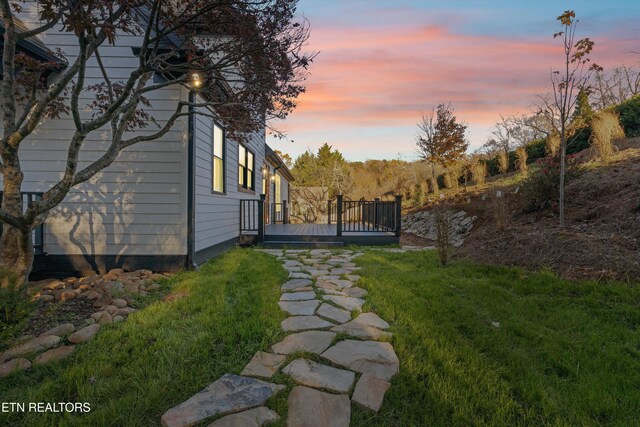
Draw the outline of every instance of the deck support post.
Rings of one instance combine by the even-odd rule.
[[[337,218],[336,222],[337,226],[337,236],[342,236],[342,232],[343,210],[343,195],[337,195]]]
[[[288,215],[287,204],[287,200],[283,200],[282,203],[282,211],[283,209],[282,216],[282,220],[283,224],[288,224]]]
[[[265,228],[265,224],[264,211],[266,195],[261,193],[259,201],[258,199],[258,231],[257,242],[263,242],[264,240]]]
[[[401,235],[402,217],[401,219],[402,205],[402,195],[396,195],[395,198],[395,233],[396,237]]]
[[[378,213],[380,198],[375,198],[374,201],[374,206],[373,225],[374,231],[378,230],[379,215]]]

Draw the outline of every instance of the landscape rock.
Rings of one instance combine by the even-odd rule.
[[[339,342],[335,345],[322,353],[323,357],[338,365],[344,366],[361,373],[371,373],[380,378],[386,380],[390,379],[397,373],[399,366],[399,361],[393,347],[388,342],[366,341],[345,340]]]
[[[351,320],[351,312],[338,308],[326,303],[322,303],[322,305],[318,309],[316,313],[319,316],[335,321],[339,323],[343,323],[347,322]]]
[[[0,354],[0,364],[10,359],[16,358],[42,352],[58,344],[61,340],[60,336],[52,335],[45,335],[30,339],[29,340]]]
[[[437,241],[437,230],[434,211],[425,210],[404,216],[402,219],[402,229],[404,232],[411,233],[429,240]],[[472,230],[474,221],[478,218],[475,216],[470,216],[464,211],[452,212],[454,211],[448,211],[450,219],[452,231],[451,241],[453,246],[458,247],[462,245],[465,239]]]
[[[351,405],[348,395],[336,395],[316,390],[303,386],[297,386],[292,389],[288,399],[288,421],[287,425],[290,427],[345,427],[349,426],[351,413]]]
[[[355,377],[354,372],[328,366],[312,361],[304,359],[295,359],[283,369],[283,373],[287,374],[300,384],[316,388],[325,389],[340,393],[347,393],[353,384]]]
[[[103,283],[103,285],[102,285],[105,290],[112,298],[117,297],[123,294],[124,292],[124,284],[118,281],[110,281]]]
[[[63,336],[73,332],[75,329],[74,325],[70,323],[66,323],[57,326],[47,331],[43,332],[40,336],[50,335]]]
[[[344,289],[345,293],[352,297],[358,298],[362,298],[368,295],[367,291],[359,287],[352,287],[350,288]]]
[[[9,361],[0,365],[0,378],[6,377],[15,372],[28,369],[31,367],[31,363],[28,359],[22,358],[17,358]]]
[[[123,299],[114,299],[111,304],[118,308],[123,308],[127,306],[127,301]]]
[[[377,340],[384,339],[388,339],[392,337],[392,333],[383,331],[374,327],[363,324],[356,319],[346,323],[334,327],[330,330],[337,333],[344,333],[354,337]]]
[[[331,327],[335,325],[322,319],[316,316],[291,316],[281,322],[281,326],[284,331],[300,331],[312,329],[319,329]]]
[[[208,425],[208,427],[260,427],[271,423],[279,419],[278,414],[266,407],[262,406],[260,407],[241,412],[236,414],[228,415]]]
[[[72,345],[70,346],[63,346],[51,349],[37,356],[34,360],[34,365],[45,364],[61,360],[67,357],[72,354],[76,347]]]
[[[113,317],[113,323],[116,323],[124,321],[125,319],[124,317],[120,315],[117,315]]]
[[[376,314],[371,312],[366,313],[362,313],[355,318],[353,321],[366,326],[374,327],[380,329],[388,329],[390,325]]]
[[[353,401],[376,412],[378,412],[383,402],[384,396],[387,390],[390,386],[389,382],[379,378],[369,372],[361,376],[356,385],[352,398]]]
[[[88,341],[93,338],[100,328],[99,324],[95,323],[87,326],[75,332],[68,337],[68,341],[75,344]]]
[[[292,315],[313,315],[321,301],[317,300],[308,300],[306,301],[282,301],[278,303],[281,309],[286,312]]]
[[[307,352],[316,354],[320,354],[328,348],[337,334],[327,331],[304,331],[306,332],[295,333],[287,336],[280,342],[272,346],[272,349],[275,353],[287,355],[299,351]]]
[[[117,315],[123,316],[127,316],[130,314],[135,312],[137,310],[131,307],[125,307],[119,309],[114,312],[114,315],[119,316]]]
[[[269,379],[273,376],[286,360],[286,356],[277,354],[274,354],[258,351],[251,360],[245,367],[241,373],[244,376],[261,377]]]
[[[244,377],[232,374],[226,374],[184,402],[170,409],[162,416],[161,421],[163,427],[172,427],[191,426],[213,416],[234,413],[262,405],[272,396],[285,387],[251,378]]]

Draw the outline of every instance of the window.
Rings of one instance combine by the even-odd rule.
[[[254,176],[254,172],[255,160],[254,155],[252,152],[242,145],[239,145],[239,169],[238,173],[239,175],[238,182],[241,189],[249,190],[253,191],[255,187],[254,184],[255,177]]]
[[[212,188],[213,192],[223,193],[225,192],[224,177],[225,173],[224,162],[224,130],[218,126],[214,122],[213,127],[213,135],[212,166]]]

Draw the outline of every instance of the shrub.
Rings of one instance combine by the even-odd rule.
[[[516,158],[517,156],[516,164],[522,175],[526,177],[528,172],[528,167],[527,163],[528,153],[525,147],[519,147],[516,151]]]
[[[415,185],[414,189],[413,202],[414,207],[419,207],[423,206],[424,202],[424,193],[422,185],[419,181]]]
[[[456,173],[457,172],[451,172],[451,171],[444,174],[444,184],[446,188],[452,190],[455,192],[459,191],[458,190],[458,177]]]
[[[593,155],[600,158],[605,162],[614,154],[614,148],[613,141],[619,139],[624,138],[624,131],[620,124],[619,118],[615,112],[603,110],[596,113],[592,120],[592,127],[591,140]]]
[[[530,163],[534,162],[539,159],[546,157],[545,149],[546,143],[546,139],[538,139],[540,140],[535,140],[529,143],[525,147],[527,154],[528,162]]]
[[[640,95],[636,95],[615,107],[615,112],[619,113],[620,123],[627,137],[631,137],[640,136]]]
[[[509,157],[507,153],[502,151],[497,154],[499,173],[503,174],[507,173],[509,169]]]
[[[479,160],[474,162],[471,166],[471,172],[473,179],[474,183],[479,186],[484,185],[487,174],[487,168],[485,162]]]
[[[434,211],[434,216],[436,228],[436,247],[440,263],[443,267],[447,265],[452,251],[452,245],[451,241],[452,233],[452,228],[451,213],[444,206],[437,206]]]
[[[23,325],[32,310],[32,303],[26,296],[26,284],[20,286],[15,275],[8,271],[0,270],[0,349],[13,338]]]
[[[523,184],[522,189],[524,199],[526,204],[525,211],[530,212],[542,210],[551,207],[557,206],[559,199],[560,171],[560,161],[556,158],[545,158],[536,161],[538,167]],[[573,155],[569,155],[567,158],[565,180],[568,182],[579,174],[580,168]]]
[[[548,156],[555,157],[558,153],[560,146],[561,142],[560,135],[556,133],[553,133],[547,137],[546,142],[545,150]]]
[[[436,195],[439,193],[439,189],[438,178],[430,178],[429,181],[430,192]]]

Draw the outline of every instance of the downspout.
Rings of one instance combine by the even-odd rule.
[[[188,180],[187,187],[187,250],[186,269],[197,269],[194,259],[195,253],[195,164],[195,125],[194,104],[196,96],[194,91],[190,89],[189,96],[188,135],[188,155],[187,176]]]

